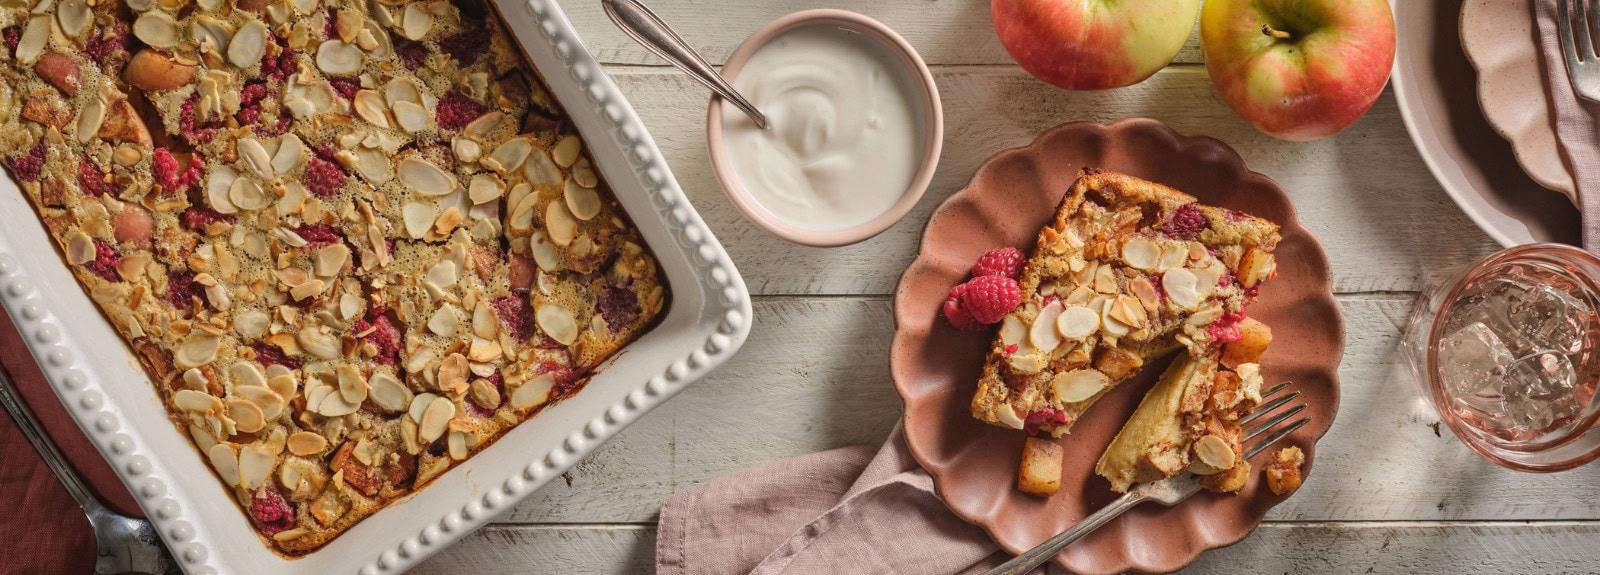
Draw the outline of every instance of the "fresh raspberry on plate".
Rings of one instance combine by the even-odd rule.
[[[946,319],[955,327],[963,331],[981,331],[985,326],[976,322],[961,306],[960,301],[961,295],[965,293],[967,284],[960,284],[953,287],[943,305],[942,312]]]
[[[1010,277],[987,275],[974,278],[965,284],[966,289],[959,299],[959,307],[971,318],[978,323],[987,325],[999,322],[1021,303],[1022,298],[1020,288],[1016,281]]]
[[[988,251],[981,256],[971,270],[971,276],[978,277],[994,275],[1010,278],[1016,278],[1021,271],[1024,261],[1024,255],[1015,247],[1008,246]]]

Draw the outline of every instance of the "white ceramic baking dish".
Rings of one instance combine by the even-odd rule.
[[[0,178],[0,302],[18,326],[57,395],[135,495],[187,573],[292,574],[399,573],[485,523],[567,469],[616,432],[729,358],[742,345],[751,325],[751,305],[746,286],[723,249],[681,191],[655,144],[622,93],[584,48],[555,0],[497,0],[502,16],[572,118],[608,182],[662,264],[671,292],[670,306],[660,324],[609,361],[582,391],[522,424],[421,491],[371,516],[316,552],[291,560],[272,553],[260,540],[189,441],[169,421],[149,381],[115,332],[68,272],[30,206],[9,178]]]

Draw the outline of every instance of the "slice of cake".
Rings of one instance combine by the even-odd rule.
[[[1100,396],[1138,372],[1145,362],[1181,348],[1202,357],[1238,337],[1237,326],[1258,285],[1275,273],[1273,251],[1279,240],[1278,225],[1243,213],[1199,204],[1195,198],[1168,187],[1122,174],[1086,169],[1067,193],[1052,223],[1042,229],[1018,281],[1023,301],[1004,318],[988,355],[971,408],[975,418],[995,425],[1061,436]]]

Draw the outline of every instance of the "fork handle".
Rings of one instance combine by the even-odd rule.
[[[984,575],[1025,575],[1051,559],[1068,546],[1134,507],[1145,501],[1149,498],[1135,491],[1131,491],[1084,518],[1068,529],[1052,537],[1039,545],[988,571]]]
[[[0,368],[0,402],[34,449],[45,462],[57,479],[79,505],[87,513],[102,510],[102,506],[68,462],[52,440],[44,433],[43,429],[30,410],[23,402],[5,371]]]

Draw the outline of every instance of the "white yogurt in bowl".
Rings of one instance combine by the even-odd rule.
[[[818,10],[784,17],[756,34],[737,50],[724,71],[733,85],[767,117],[767,129],[759,128],[737,108],[714,99],[708,123],[708,137],[717,174],[730,198],[751,221],[786,239],[812,245],[838,245],[857,242],[884,230],[907,212],[925,190],[938,157],[942,129],[936,89],[922,62],[900,36],[864,16],[837,10]]]

